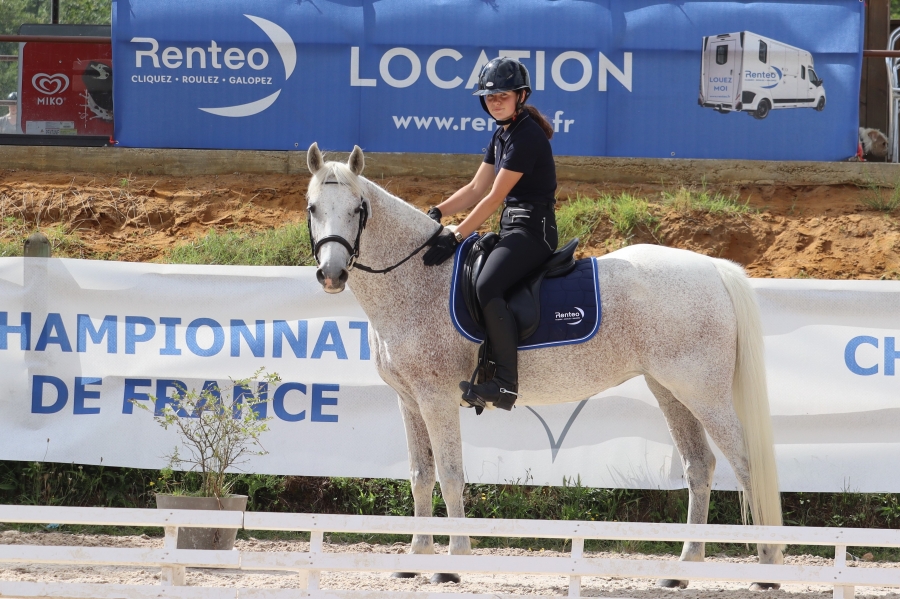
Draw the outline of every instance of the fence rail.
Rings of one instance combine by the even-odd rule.
[[[850,599],[856,586],[900,587],[900,570],[880,567],[854,567],[847,563],[847,546],[900,547],[900,530],[621,523],[572,521],[541,521],[353,516],[212,511],[0,506],[0,522],[159,527],[166,529],[163,549],[0,545],[0,563],[137,566],[162,568],[161,586],[0,581],[0,596],[88,599],[293,599],[301,597],[342,599],[392,597],[404,599],[494,597],[498,596],[452,593],[393,592],[319,589],[321,571],[391,572],[398,571],[525,574],[569,577],[569,597],[579,597],[582,577],[670,578],[676,579],[817,584],[833,586],[836,599]],[[765,565],[744,563],[697,562],[651,559],[632,560],[585,557],[582,550],[586,539],[819,545],[836,547],[834,564],[826,566]],[[323,552],[324,532],[344,532],[388,534],[429,534],[572,539],[569,557],[512,556],[367,554]],[[310,549],[305,552],[262,552],[191,550],[177,548],[178,527],[244,528],[250,530],[310,531]],[[187,567],[297,572],[302,590],[289,589],[213,588],[183,586]]]

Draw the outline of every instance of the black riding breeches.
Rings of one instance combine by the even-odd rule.
[[[513,232],[526,232],[531,234],[536,242],[546,246],[551,252],[556,250],[558,243],[558,235],[553,203],[540,204],[514,203],[505,205],[501,216],[500,236],[504,237]]]
[[[552,249],[542,240],[524,230],[517,230],[504,235],[489,255],[476,283],[476,291],[479,302],[483,309],[494,298],[503,298],[506,292],[528,274],[548,259],[555,250],[555,241]]]

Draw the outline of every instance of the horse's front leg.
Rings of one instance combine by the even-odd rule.
[[[465,485],[459,413],[459,404],[455,401],[450,401],[441,393],[433,393],[425,402],[420,402],[419,406],[429,432],[429,437],[435,452],[435,459],[441,486],[441,493],[447,508],[448,518],[465,518],[464,489]],[[449,550],[450,555],[467,555],[472,553],[469,536],[451,535]],[[435,573],[431,579],[431,583],[459,582],[460,578],[457,574],[445,573]]]
[[[411,397],[400,394],[399,403],[406,431],[409,456],[411,489],[414,500],[414,516],[419,517],[432,517],[432,496],[435,483],[435,466],[431,443],[427,429],[418,406]],[[418,534],[413,536],[410,552],[414,554],[434,554],[434,545],[432,535]],[[397,578],[412,578],[418,574],[413,572],[396,572],[391,575]]]

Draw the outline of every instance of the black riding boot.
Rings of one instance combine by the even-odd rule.
[[[494,403],[497,408],[511,410],[517,398],[518,380],[517,355],[518,329],[514,317],[503,298],[497,298],[490,301],[483,309],[486,332],[492,349],[492,357],[495,364],[495,374],[492,379],[480,384],[471,385],[468,381],[460,382],[460,389],[464,392],[461,398],[474,406],[483,408],[486,403]]]

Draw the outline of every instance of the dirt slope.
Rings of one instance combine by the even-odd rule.
[[[900,274],[900,224],[894,215],[866,207],[875,198],[873,190],[847,186],[757,186],[715,189],[749,204],[759,212],[740,215],[714,215],[701,211],[676,211],[659,202],[662,186],[602,186],[560,181],[560,202],[570,197],[625,191],[647,198],[658,221],[653,227],[638,226],[628,238],[614,231],[611,223],[602,222],[583,246],[582,255],[601,255],[629,243],[659,243],[732,259],[746,266],[756,277],[895,278]],[[63,226],[84,241],[84,256],[135,261],[159,260],[167,248],[205,233],[210,227],[262,229],[304,219],[307,177],[280,175],[240,175],[187,177],[123,176],[0,170],[0,239],[16,240],[30,227]],[[444,199],[466,181],[458,178],[435,179],[400,177],[376,182],[423,209]]]

